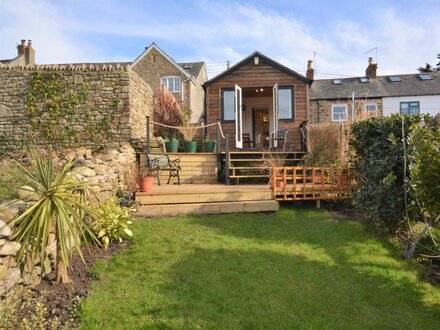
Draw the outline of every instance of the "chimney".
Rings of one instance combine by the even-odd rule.
[[[28,40],[28,44],[24,49],[25,61],[25,65],[31,64],[29,65],[35,65],[35,51],[32,47],[32,41],[30,40]],[[22,42],[23,44],[23,39]]]
[[[313,81],[314,79],[314,70],[312,66],[313,61],[312,60],[308,60],[308,62],[306,74],[307,79],[308,79]]]
[[[371,79],[375,79],[377,76],[377,67],[378,67],[377,63],[373,63],[373,61],[372,57],[369,57],[368,62],[368,66],[365,73],[366,73],[366,76]]]
[[[21,40],[21,44],[17,46],[18,54],[18,56],[24,55],[25,41],[27,40],[23,39]]]

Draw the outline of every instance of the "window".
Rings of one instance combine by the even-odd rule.
[[[420,79],[420,80],[424,81],[428,80],[432,80],[433,79],[430,75],[426,74],[420,74],[418,75]]]
[[[346,121],[347,119],[347,105],[345,104],[339,104],[335,105],[332,105],[332,120],[333,122]]]
[[[222,121],[234,121],[235,119],[235,93],[234,89],[222,89],[222,101],[221,99],[222,107]]]
[[[360,77],[359,79],[361,83],[368,83],[369,82],[369,78],[367,77]]]
[[[368,112],[375,112],[377,109],[377,105],[374,103],[370,103],[372,104],[365,104],[365,111]]]
[[[279,87],[278,90],[278,105],[279,119],[282,120],[293,120],[294,118],[294,106],[293,108],[294,101],[294,97],[293,99],[294,92],[293,87]]]
[[[167,77],[162,77],[161,80],[162,85],[166,86],[169,91],[172,92],[180,92],[181,90],[181,86],[180,77],[176,76],[165,76]]]
[[[402,115],[406,115],[406,114],[410,115],[415,114],[419,114],[420,112],[420,106],[418,101],[413,101],[409,102],[400,102],[400,114]]]
[[[398,76],[389,76],[388,78],[390,82],[401,82],[401,78]]]
[[[333,82],[334,85],[341,85],[342,84],[342,80],[340,79],[334,79]]]

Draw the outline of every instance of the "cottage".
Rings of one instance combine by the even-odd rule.
[[[291,149],[298,151],[301,147],[301,140],[300,127],[307,121],[308,113],[308,90],[312,80],[296,72],[256,51],[244,59],[217,76],[205,82],[205,120],[207,124],[220,122],[224,132],[230,132],[230,145],[238,149],[265,147],[277,147],[281,142]],[[210,126],[207,132],[209,138],[216,139],[216,126]],[[308,73],[313,76],[313,70],[310,65]]]

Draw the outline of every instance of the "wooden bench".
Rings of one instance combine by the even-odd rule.
[[[178,182],[178,185],[180,185],[180,169],[181,171],[180,162],[180,158],[173,160],[169,158],[168,154],[147,154],[147,166],[154,170],[156,174],[158,182],[158,185],[161,185],[160,178],[160,171],[168,171],[169,175],[167,184],[171,183],[170,182],[172,177],[177,178]]]

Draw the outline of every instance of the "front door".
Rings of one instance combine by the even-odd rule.
[[[269,141],[269,108],[253,108],[253,141],[255,142],[255,146],[259,147],[266,146],[267,148]]]

